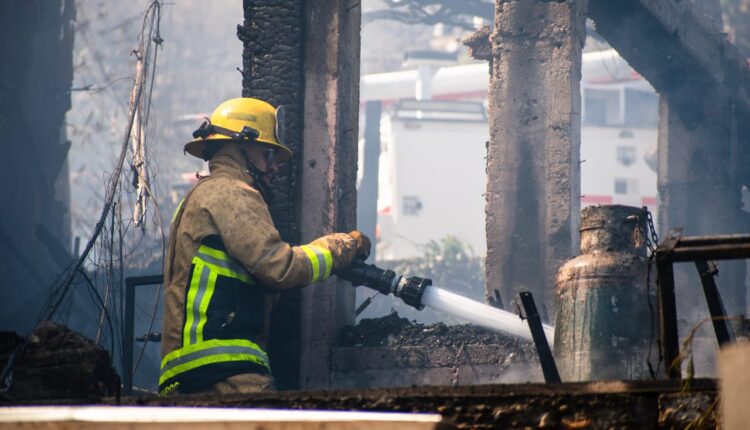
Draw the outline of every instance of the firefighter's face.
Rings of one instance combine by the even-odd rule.
[[[264,145],[250,144],[245,147],[248,157],[258,170],[264,173],[264,180],[269,183],[272,182],[276,175],[278,170],[278,166],[276,162],[276,150],[275,150]]]

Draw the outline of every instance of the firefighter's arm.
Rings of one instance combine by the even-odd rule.
[[[250,187],[235,187],[217,188],[216,193],[229,194],[222,197],[223,205],[219,210],[212,211],[211,216],[223,240],[229,254],[268,287],[281,289],[299,287],[325,279],[336,269],[348,266],[357,254],[357,240],[348,234],[338,233],[327,235],[301,246],[292,246],[282,240],[274,225],[266,204],[259,193]]]

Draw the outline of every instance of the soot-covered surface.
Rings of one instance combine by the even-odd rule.
[[[682,428],[707,429],[716,427],[716,385],[712,380],[695,380],[687,392],[679,382],[653,381],[634,382],[618,381],[591,383],[573,383],[554,386],[536,384],[451,387],[416,387],[392,389],[332,391],[299,391],[220,397],[213,395],[179,396],[166,398],[126,398],[122,403],[149,406],[198,406],[378,411],[391,411],[421,413],[438,413],[459,428],[482,429],[506,428],[511,429],[653,429]]]
[[[102,346],[62,325],[47,320],[38,325],[22,347],[22,338],[12,332],[0,332],[0,369],[3,369],[15,353],[16,359],[13,369],[12,384],[9,392],[0,394],[0,402],[7,400],[18,401],[47,399],[94,398],[105,396],[114,396],[119,392],[120,384],[119,378],[112,366],[108,352]]]
[[[534,346],[532,342],[512,336],[506,335],[473,325],[455,325],[451,326],[441,323],[425,325],[400,317],[395,312],[383,317],[361,320],[355,327],[347,326],[341,334],[338,346],[347,347],[377,347],[381,346],[394,347],[414,346],[433,347],[450,347],[459,348],[466,345],[499,345],[507,347],[509,351],[518,351],[531,354],[535,354]]]
[[[418,386],[424,385],[447,386],[529,382],[542,382],[541,370],[533,342],[491,331],[474,325],[461,325],[449,326],[442,323],[427,325],[411,322],[393,313],[383,317],[363,320],[354,327],[346,327],[332,353],[333,385],[340,388],[364,388]]]

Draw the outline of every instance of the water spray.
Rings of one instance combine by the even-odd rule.
[[[364,286],[376,290],[385,295],[392,294],[402,300],[407,304],[419,310],[429,307],[457,317],[469,322],[489,329],[532,340],[532,336],[529,327],[518,315],[469,299],[433,285],[431,279],[412,276],[401,276],[392,271],[361,262],[355,262],[346,269],[336,273],[341,278],[349,281],[355,286]],[[548,341],[553,344],[554,334],[554,327],[544,324],[543,328]]]

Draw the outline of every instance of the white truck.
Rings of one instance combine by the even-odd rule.
[[[382,103],[377,205],[377,260],[400,260],[420,255],[420,245],[452,234],[469,245],[477,256],[486,255],[485,232],[486,143],[488,139],[487,107],[488,65],[483,63],[425,70],[424,65],[414,70],[363,76],[361,83],[361,103],[378,100]],[[637,206],[647,206],[656,215],[657,195],[655,165],[655,152],[657,136],[657,96],[651,87],[613,50],[584,53],[582,79],[581,206],[616,203]]]

